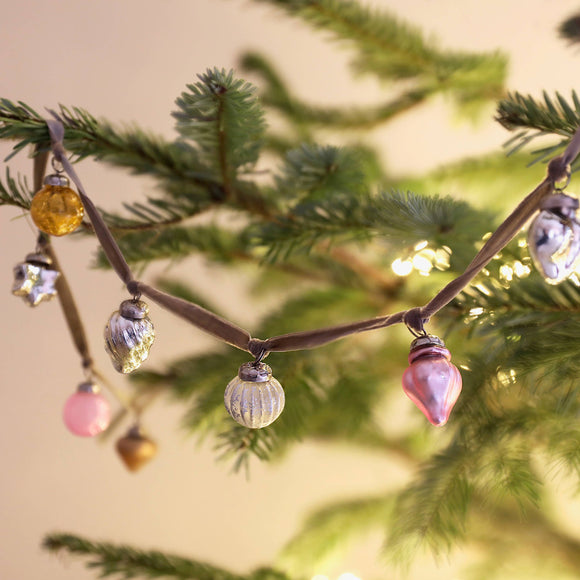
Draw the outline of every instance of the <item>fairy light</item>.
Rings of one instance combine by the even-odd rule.
[[[398,276],[404,277],[409,275],[413,269],[413,264],[411,260],[402,260],[401,258],[397,258],[391,265],[393,272]]]
[[[475,284],[475,288],[479,290],[479,291],[487,296],[491,296],[492,294],[490,291],[484,284],[480,283],[476,285]]]
[[[434,266],[439,270],[447,270],[450,266],[450,257],[453,251],[448,246],[444,246],[436,250],[435,251],[435,257]]]
[[[518,278],[524,278],[530,275],[531,271],[531,268],[527,265],[523,263],[518,260],[514,262],[513,266],[514,272]]]
[[[359,577],[354,574],[349,572],[345,572],[340,575],[337,579],[338,580],[361,580]]]
[[[500,278],[503,282],[507,282],[508,283],[512,281],[513,277],[514,271],[510,265],[506,264],[505,264],[500,267],[499,272]]]
[[[412,262],[413,266],[421,275],[428,276],[430,272],[433,267],[432,259],[434,255],[433,250],[422,250],[413,257]]]
[[[404,277],[410,275],[414,269],[421,275],[426,276],[430,275],[432,268],[442,271],[447,270],[450,266],[450,258],[452,251],[447,245],[437,249],[428,248],[428,241],[421,241],[413,246],[414,255],[406,258],[397,258],[392,262],[391,267],[394,273],[399,276]]]
[[[515,369],[509,369],[505,371],[501,370],[497,372],[497,377],[500,383],[505,386],[508,386],[516,383],[517,379],[517,375]]]

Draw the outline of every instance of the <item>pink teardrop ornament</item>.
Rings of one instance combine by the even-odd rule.
[[[405,370],[402,379],[404,392],[423,413],[432,425],[443,426],[448,420],[451,412],[461,392],[462,386],[462,378],[456,366],[450,362],[451,354],[444,346],[442,341],[435,336],[418,337],[412,344],[409,359],[410,366]]]
[[[107,429],[111,419],[111,410],[108,402],[100,392],[97,386],[91,383],[84,383],[79,386],[77,391],[67,399],[63,412],[63,419],[65,424],[69,431],[78,436],[85,437],[92,437],[97,435]]]

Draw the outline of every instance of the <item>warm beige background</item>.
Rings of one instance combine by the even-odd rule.
[[[28,222],[11,209],[1,210],[0,288],[5,288],[0,305],[2,363],[0,367],[0,580],[82,580],[95,577],[75,562],[50,557],[39,549],[40,538],[48,531],[60,530],[181,553],[243,571],[271,561],[308,509],[323,501],[386,488],[407,476],[403,466],[349,449],[338,449],[308,444],[297,445],[285,464],[265,467],[255,464],[251,481],[229,474],[225,465],[215,463],[210,444],[199,448],[179,430],[180,408],[159,404],[147,415],[147,425],[162,447],[158,459],[137,476],[126,473],[110,447],[71,437],[60,423],[62,403],[83,378],[56,302],[32,311],[10,294],[12,266],[34,248],[34,233]],[[24,0],[5,4],[0,12],[0,96],[23,101],[40,109],[60,103],[85,107],[98,117],[134,122],[170,137],[172,103],[185,84],[208,66],[234,67],[241,49],[253,48],[268,52],[303,96],[322,102],[371,102],[380,95],[380,88],[367,81],[354,82],[348,75],[343,57],[302,24],[282,18],[276,10],[239,0],[175,0],[160,2],[102,0],[98,2]],[[391,8],[436,36],[444,47],[471,50],[505,49],[511,56],[510,88],[539,95],[541,89],[568,91],[578,86],[579,53],[555,39],[554,27],[579,6],[572,0],[489,1],[463,0],[375,0],[374,4]],[[459,155],[499,149],[507,135],[488,118],[478,127],[450,124],[451,115],[443,102],[436,102],[379,135],[389,166],[400,171],[427,167]],[[102,326],[125,294],[112,274],[87,270],[94,243],[59,240],[55,243],[82,309],[95,354],[109,378],[122,385],[101,349]],[[121,199],[140,195],[151,186],[90,162],[78,167],[86,187],[100,206],[117,207]],[[154,316],[159,335],[150,364],[151,368],[192,347],[213,344],[194,330],[156,309]],[[380,541],[373,537],[337,566],[317,571],[333,579],[348,569],[364,579],[388,575],[374,561]],[[220,299],[227,312],[238,312],[236,293],[227,277],[192,260],[181,264],[175,273],[196,276],[204,269],[206,289],[222,287]],[[428,567],[429,571],[411,574],[416,578],[462,578],[456,570],[464,557],[459,555],[454,566]],[[13,164],[28,174],[30,163],[21,154]],[[559,490],[573,508],[569,486]],[[0,154],[3,158],[10,148],[1,143]]]

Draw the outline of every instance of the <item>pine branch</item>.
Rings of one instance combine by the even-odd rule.
[[[456,52],[444,52],[432,43],[427,43],[419,30],[398,20],[386,12],[374,10],[351,1],[325,0],[257,0],[272,4],[318,28],[331,31],[335,39],[345,42],[358,53],[352,65],[357,72],[372,73],[384,79],[395,80],[414,79],[425,88],[431,87],[437,90],[453,89],[453,95],[460,102],[494,98],[501,94],[506,67],[506,58],[498,53],[490,55],[464,54]]]
[[[256,89],[250,84],[235,78],[232,71],[214,69],[198,76],[199,82],[188,85],[188,92],[183,92],[176,102],[180,110],[172,114],[177,120],[176,128],[184,138],[193,140],[199,149],[201,159],[209,166],[220,172],[227,193],[235,169],[250,164],[254,164],[257,160],[265,127],[263,112],[254,94]]]
[[[511,131],[521,129],[505,146],[510,149],[510,153],[514,153],[538,137],[548,134],[563,137],[557,144],[543,148],[534,152],[534,163],[556,155],[558,151],[565,147],[580,124],[580,101],[575,91],[571,93],[572,105],[559,93],[555,93],[555,101],[544,91],[542,103],[531,96],[525,96],[519,93],[512,93],[500,102],[498,106],[496,119],[502,126]]]
[[[432,88],[423,88],[410,90],[405,92],[385,103],[371,107],[327,107],[315,106],[302,101],[291,92],[274,69],[273,65],[262,56],[256,53],[249,53],[243,56],[241,63],[242,68],[249,72],[258,74],[267,85],[261,89],[261,100],[264,106],[272,108],[286,117],[298,131],[303,140],[309,140],[310,134],[307,127],[311,125],[335,129],[368,130],[378,125],[389,121],[401,114],[407,112],[422,103],[435,92]]]
[[[188,257],[195,253],[202,253],[215,262],[228,263],[247,254],[248,245],[243,232],[237,232],[213,225],[184,227],[175,226],[158,229],[126,233],[118,239],[119,246],[128,263],[145,265],[155,260],[168,259],[174,260]],[[104,254],[100,251],[97,261],[97,266],[107,268],[111,267]]]
[[[67,149],[80,158],[92,157],[114,165],[130,169],[135,174],[148,175],[158,180],[160,186],[170,201],[150,202],[157,209],[170,214],[177,209],[182,219],[204,210],[208,205],[223,203],[228,197],[222,177],[213,168],[200,160],[200,154],[195,147],[182,140],[171,142],[149,134],[138,128],[118,129],[105,120],[97,120],[87,112],[78,108],[69,109],[61,106],[56,114],[65,127],[66,137],[64,143]],[[50,142],[45,120],[23,103],[16,105],[5,99],[0,99],[0,139],[19,140],[14,149],[13,155],[31,144],[46,148]],[[235,205],[250,212],[267,213],[267,201],[253,184],[229,175],[228,187],[234,194]],[[242,150],[255,151],[256,145],[252,140],[246,144],[244,135],[234,120],[233,137],[229,146],[240,155]],[[255,116],[256,103],[246,103],[242,98],[242,104]],[[134,226],[138,228],[151,220],[151,215],[141,218]],[[159,218],[162,225],[167,219],[166,215]],[[140,211],[139,205],[131,206]],[[236,85],[243,81],[231,81]],[[230,120],[231,114],[225,119]]]
[[[464,202],[455,201],[448,197],[423,197],[410,192],[406,193],[394,192],[360,198],[339,193],[320,199],[304,201],[293,207],[290,214],[276,223],[255,227],[254,243],[267,249],[266,258],[270,261],[285,259],[294,253],[310,252],[314,246],[324,241],[341,243],[379,238],[393,249],[407,249],[423,240],[429,240],[436,247],[448,246],[453,250],[451,266],[454,271],[461,271],[472,257],[472,247],[490,227],[491,216],[486,212],[476,211]]]
[[[567,40],[570,45],[577,44],[580,40],[580,14],[575,14],[568,18],[559,25],[558,30],[559,35],[562,39]]]
[[[292,200],[303,198],[314,199],[346,193],[356,198],[367,189],[368,178],[364,171],[362,154],[356,149],[328,146],[308,145],[304,144],[300,148],[292,150],[287,153],[276,179],[277,190],[285,197]]]
[[[375,497],[371,497],[335,503],[318,509],[309,516],[297,534],[286,544],[280,556],[280,561],[292,570],[313,570],[317,567],[321,566],[339,551],[344,549],[355,540],[362,540],[366,534],[377,529],[383,530],[391,516],[394,504],[394,498],[392,494],[386,494]]]
[[[101,209],[99,210],[109,229],[114,232],[138,232],[161,228],[178,224],[211,208],[210,202],[190,198],[187,194],[178,199],[169,199],[148,197],[143,201],[131,203],[123,203],[123,206],[132,217],[127,217]]]
[[[117,576],[124,579],[129,579],[139,576],[150,578],[174,578],[180,580],[289,580],[288,576],[274,569],[262,568],[244,576],[232,573],[224,569],[205,563],[166,554],[156,551],[148,551],[138,550],[128,546],[94,542],[71,534],[52,534],[45,537],[43,547],[47,550],[55,553],[63,551],[79,556],[89,558],[86,567],[99,570],[100,577]]]
[[[472,158],[461,159],[439,167],[425,175],[411,175],[400,177],[388,184],[392,188],[401,191],[428,192],[438,192],[445,193],[468,202],[476,207],[493,208],[503,214],[509,212],[521,197],[521,192],[533,190],[543,169],[532,171],[528,165],[530,161],[529,155],[521,153],[507,156],[502,152]]]
[[[30,190],[27,183],[26,178],[19,175],[17,179],[14,179],[11,175],[8,166],[6,169],[6,186],[0,180],[0,206],[4,205],[17,207],[26,210],[28,210],[30,206],[30,202],[33,194]]]

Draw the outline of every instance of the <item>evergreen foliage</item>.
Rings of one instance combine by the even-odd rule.
[[[229,71],[210,68],[177,97],[176,138],[170,142],[135,126],[120,128],[81,109],[61,107],[54,114],[65,124],[65,146],[80,161],[88,156],[154,179],[160,194],[125,206],[125,215],[103,211],[127,261],[143,267],[155,260],[178,260],[196,254],[225,268],[241,268],[253,277],[256,294],[276,293],[278,305],[258,322],[251,335],[264,337],[351,321],[422,304],[465,267],[501,218],[478,199],[470,183],[504,172],[501,196],[511,190],[513,206],[521,197],[523,157],[464,160],[423,177],[395,178],[379,165],[377,152],[352,142],[341,147],[322,145],[321,129],[372,128],[406,112],[436,93],[447,92],[462,106],[502,96],[506,61],[501,54],[467,54],[442,50],[411,25],[348,0],[267,0],[270,4],[327,32],[353,52],[353,71],[391,82],[393,96],[373,108],[350,110],[309,105],[294,96],[272,64],[261,55],[247,54],[241,64],[261,80],[261,102],[254,87]],[[580,338],[580,292],[577,280],[550,287],[532,270],[523,239],[514,241],[470,285],[428,328],[443,334],[462,369],[464,389],[447,429],[427,432],[419,421],[410,420],[401,435],[390,434],[377,410],[399,390],[399,378],[406,364],[409,336],[395,331],[360,335],[313,350],[271,355],[268,360],[287,392],[284,414],[267,429],[249,430],[225,417],[222,389],[247,357],[226,348],[184,357],[158,369],[134,375],[136,393],[162,392],[184,408],[184,428],[214,441],[217,454],[238,469],[248,469],[253,458],[266,461],[283,456],[292,445],[305,438],[354,445],[406,461],[414,476],[406,486],[375,496],[340,501],[315,511],[285,549],[282,562],[300,579],[317,563],[374,529],[383,533],[389,562],[409,562],[422,548],[439,555],[469,542],[482,550],[480,573],[499,576],[498,554],[545,563],[554,573],[573,574],[580,568],[580,544],[542,513],[547,501],[543,485],[554,465],[562,466],[577,480],[580,475],[580,397],[576,346]],[[245,580],[291,579],[284,572],[268,568],[241,575],[195,561],[57,534],[46,538],[45,548],[83,555],[102,576]],[[497,119],[506,129],[518,131],[509,144],[513,153],[541,134],[558,139],[534,155],[538,161],[558,152],[580,125],[580,101],[544,94],[543,101],[513,93],[499,103]],[[48,151],[49,137],[44,119],[27,105],[0,101],[0,138],[16,141],[14,154],[31,144]],[[13,178],[7,169],[5,184],[0,183],[0,204],[28,209],[32,194],[24,178]],[[194,283],[168,279],[157,284],[174,295],[205,305]],[[264,121],[268,112],[281,113],[290,126],[286,134],[271,134]],[[277,153],[270,178],[258,178],[253,172],[264,151]],[[389,266],[402,257],[423,275],[396,276]],[[471,190],[471,202],[457,200],[445,193],[451,181]],[[447,263],[436,262],[436,251],[444,252]],[[100,254],[97,265],[108,266]],[[523,538],[514,546],[513,535]]]
[[[43,544],[46,549],[55,552],[66,550],[71,553],[90,558],[87,566],[99,571],[100,577],[116,576],[118,578],[129,579],[138,576],[149,578],[172,578],[180,580],[289,580],[289,577],[280,571],[268,568],[260,568],[247,575],[239,575],[211,565],[175,556],[166,555],[157,551],[146,551],[134,549],[128,546],[116,546],[106,543],[95,543],[82,538],[65,534],[55,534],[45,537]]]

